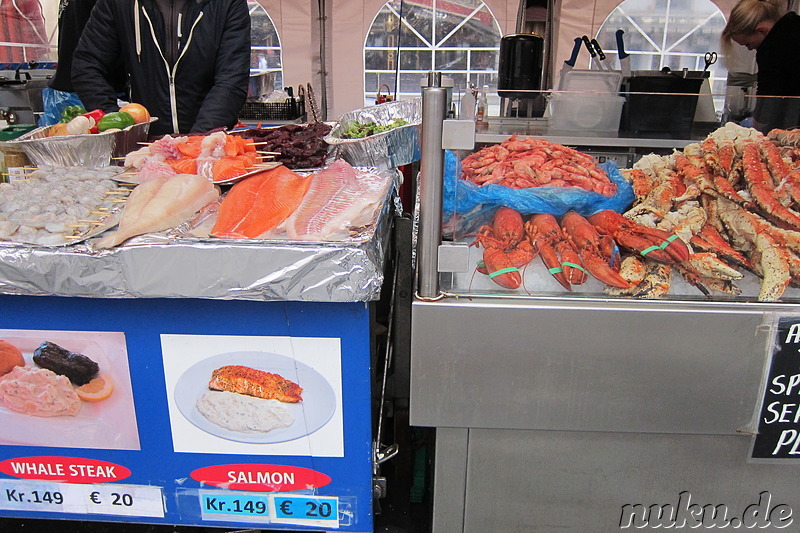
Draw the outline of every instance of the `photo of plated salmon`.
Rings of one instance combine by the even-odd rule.
[[[232,441],[260,444],[282,443],[305,437],[326,425],[332,418],[336,409],[337,396],[328,380],[316,369],[292,357],[267,352],[251,351],[234,351],[215,355],[198,361],[181,372],[175,383],[173,396],[175,405],[182,416],[196,427],[211,435]]]
[[[213,371],[209,385],[209,389],[237,393],[264,399],[273,399],[292,404],[303,400],[301,394],[303,390],[298,384],[279,375],[241,365],[227,365]]]

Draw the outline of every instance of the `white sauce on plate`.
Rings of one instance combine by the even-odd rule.
[[[291,426],[294,422],[294,416],[282,402],[272,399],[265,399],[224,391],[210,391],[203,394],[198,400],[196,406],[199,412],[212,423],[228,430],[242,432],[267,432],[272,430]]]

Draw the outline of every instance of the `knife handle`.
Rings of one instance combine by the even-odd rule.
[[[582,42],[582,40],[579,36],[574,39],[574,43],[570,58],[564,62],[565,64],[571,67],[575,66]]]
[[[596,39],[591,39],[591,43],[597,54],[600,61],[605,61],[606,57],[602,49]]]
[[[584,35],[583,37],[582,35],[582,40],[590,54],[591,57],[594,58],[596,57],[596,53],[593,48],[589,39],[588,36]]]
[[[618,52],[618,58],[621,60],[626,58],[630,55],[625,51],[623,38],[624,30],[618,29],[615,34]]]

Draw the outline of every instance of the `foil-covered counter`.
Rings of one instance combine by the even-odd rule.
[[[377,300],[382,286],[386,252],[395,208],[391,200],[386,199],[374,229],[361,238],[338,242],[258,241],[220,241],[209,239],[176,238],[166,235],[150,235],[137,238],[127,245],[108,251],[94,252],[87,243],[65,247],[43,247],[14,244],[0,244],[0,293],[6,294],[120,298],[201,298],[270,301],[349,302]]]

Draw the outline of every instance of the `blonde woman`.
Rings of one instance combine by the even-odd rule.
[[[740,0],[733,9],[721,36],[721,49],[728,56],[734,43],[756,51],[757,77],[757,96],[800,97],[800,15],[788,10],[788,3],[784,0]],[[757,98],[754,114],[754,127],[764,132],[776,127],[787,128],[800,126],[800,98]]]

